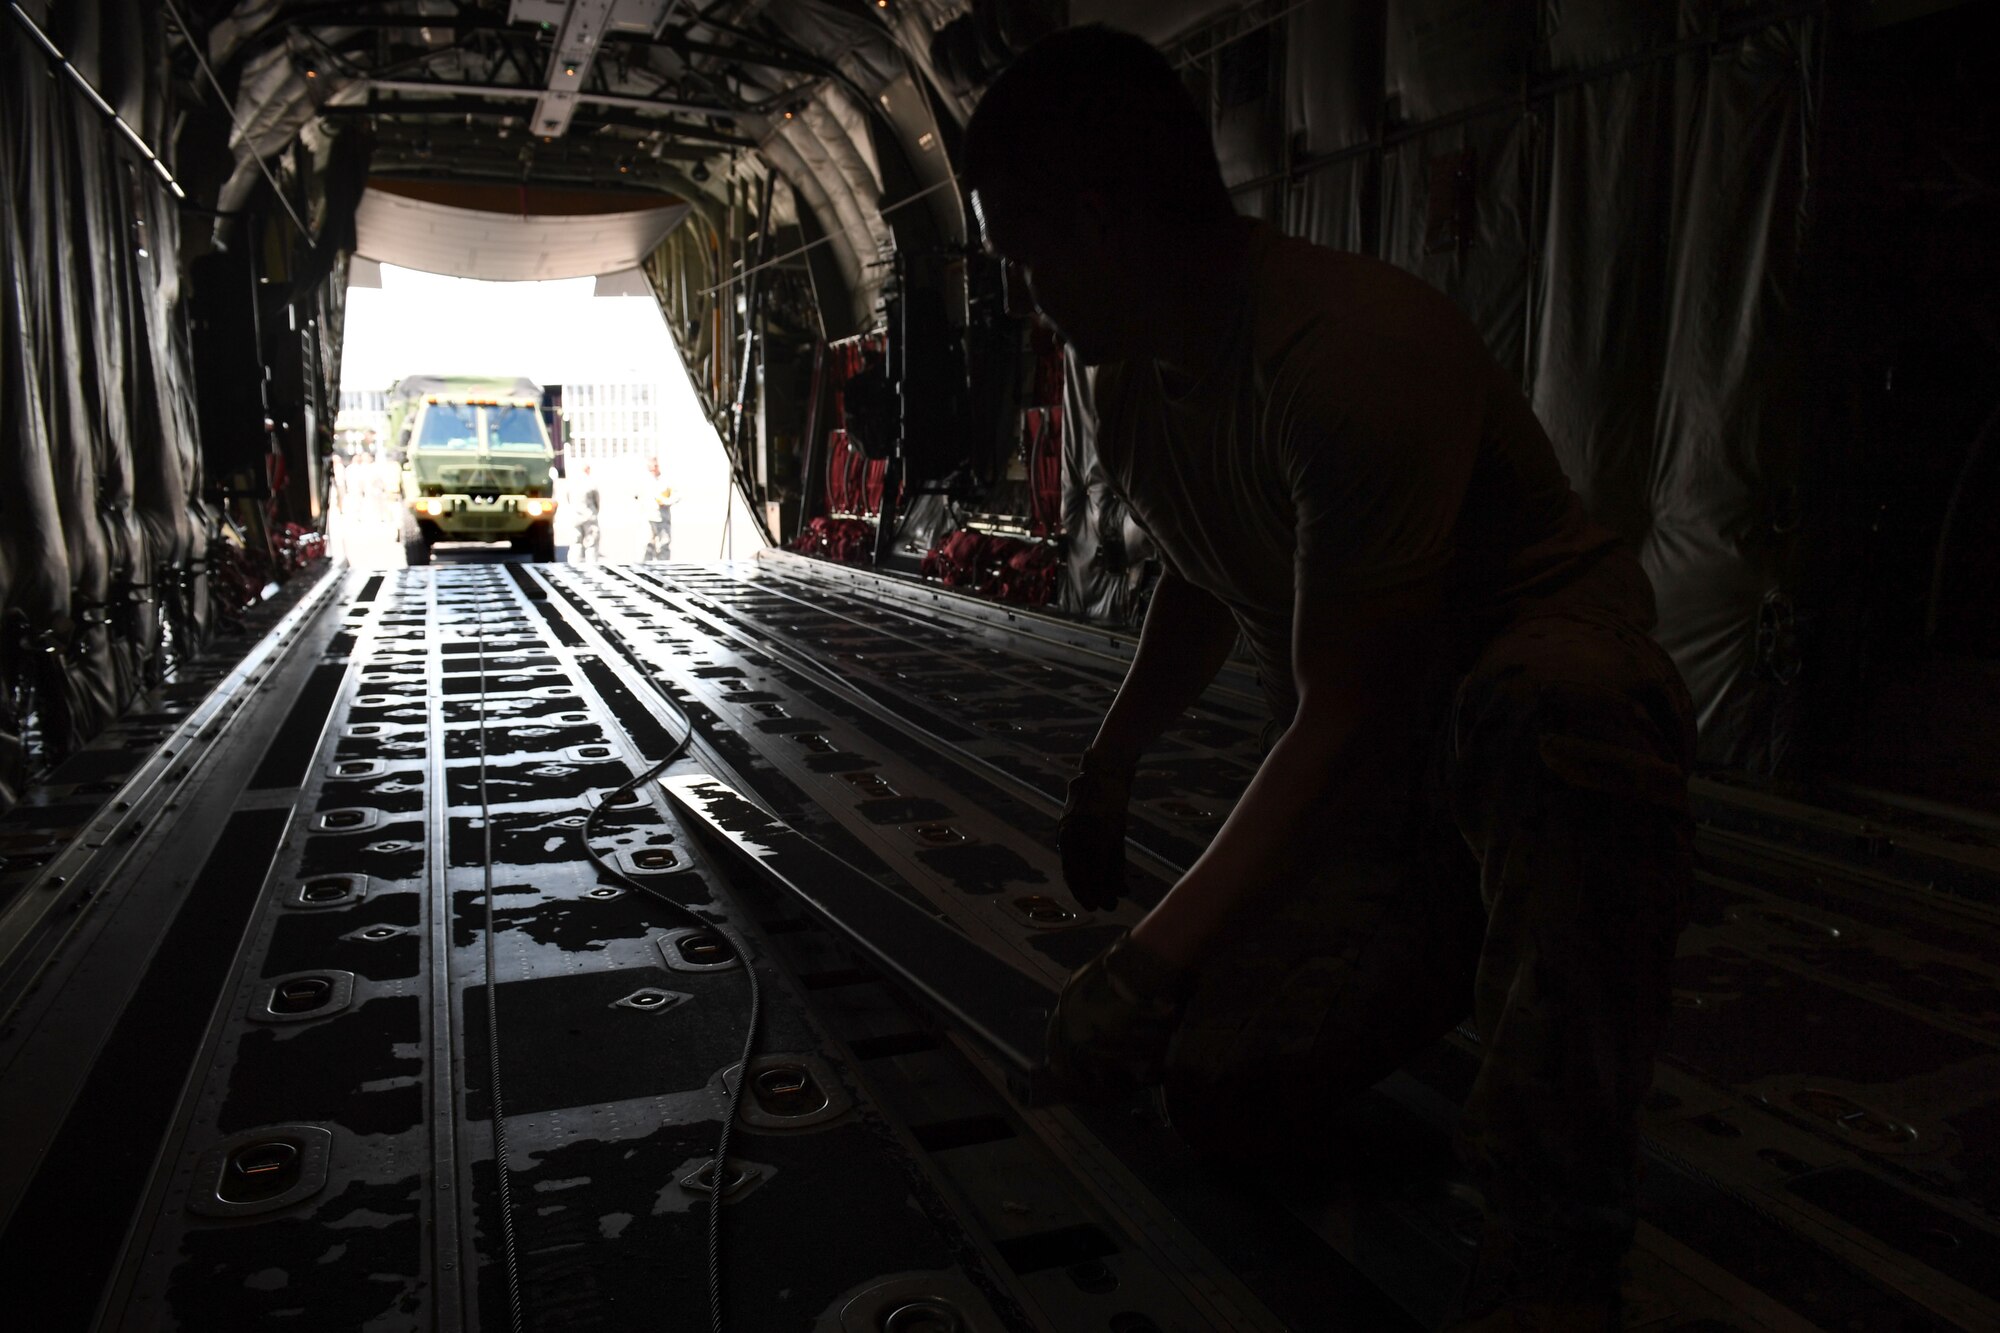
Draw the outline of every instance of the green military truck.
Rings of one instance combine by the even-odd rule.
[[[439,541],[495,542],[504,540],[543,563],[555,555],[553,479],[556,457],[541,414],[542,391],[530,380],[412,375],[390,389],[389,437],[401,467],[401,538],[409,565],[428,564],[432,546]]]

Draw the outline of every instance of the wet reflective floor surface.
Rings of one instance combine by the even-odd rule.
[[[148,785],[63,817],[102,845],[9,867],[0,932],[19,942],[0,1047],[11,1143],[0,1179],[8,1281],[51,1288],[52,1328],[509,1328],[516,1299],[524,1328],[707,1327],[708,1166],[736,1079],[753,967],[766,1003],[723,1184],[723,1289],[730,1328],[857,1330],[952,1317],[969,1329],[1419,1328],[1444,1316],[1468,1261],[1477,1215],[1448,1153],[1450,1117],[1476,1066],[1476,1047],[1457,1037],[1325,1124],[1355,1145],[1355,1169],[1324,1179],[1289,1170],[1279,1144],[1265,1178],[1214,1179],[1147,1116],[1033,1105],[984,1039],[977,989],[949,1013],[894,958],[939,930],[1042,994],[1137,915],[1081,912],[1062,889],[1052,838],[1064,780],[1118,682],[1129,641],[917,586],[780,557],[708,566],[470,564],[334,575],[228,701],[215,705]],[[2000,1326],[2000,853],[1979,829],[1821,811],[1703,783],[1702,907],[1682,946],[1669,1044],[1648,1113],[1645,1220],[1627,1294],[1634,1329],[1968,1329]],[[1255,766],[1261,715],[1250,683],[1230,673],[1148,759],[1135,792],[1134,853],[1148,901],[1206,844]],[[808,845],[794,872],[711,836],[670,788],[716,781],[765,826]],[[693,722],[688,753],[593,821],[603,873],[584,852],[585,818],[678,742]],[[492,1118],[496,1031],[510,1207],[501,1207]],[[834,857],[849,897],[815,900],[812,857]],[[9,832],[38,848],[67,846],[31,820]]]

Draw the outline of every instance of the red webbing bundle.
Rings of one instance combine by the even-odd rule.
[[[1058,569],[1056,548],[1048,543],[1033,542],[982,533],[972,529],[961,529],[940,540],[924,558],[921,567],[922,574],[946,584],[1021,605],[1045,605],[1054,598]]]
[[[860,565],[868,563],[873,534],[873,525],[864,520],[819,516],[810,520],[792,544],[791,549],[799,553],[847,564]]]
[[[1014,549],[1006,557],[992,592],[1001,600],[1021,605],[1044,606],[1054,599],[1059,572],[1057,549],[1048,543],[1010,542]]]
[[[845,430],[836,430],[829,435],[826,492],[828,512],[833,515],[879,515],[882,505],[882,496],[888,464],[886,460],[869,460],[863,450],[855,446]]]
[[[862,498],[863,502],[862,513],[877,515],[881,513],[888,460],[866,461]]]
[[[829,514],[856,513],[860,509],[861,466],[865,459],[860,450],[854,449],[845,429],[836,429],[829,434],[826,479],[827,507]]]
[[[1024,448],[1028,464],[1028,514],[1030,530],[1039,537],[1061,532],[1063,522],[1061,499],[1062,460],[1061,411],[1060,406],[1025,411],[1023,415]]]

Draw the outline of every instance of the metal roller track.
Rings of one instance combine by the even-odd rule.
[[[747,729],[758,735],[822,734],[756,726],[809,713],[772,714],[773,696],[784,688],[754,652],[736,667],[731,646],[710,640],[700,624],[681,617],[635,617],[616,580],[606,585],[577,569],[547,570],[552,609],[566,602],[577,615],[576,632],[602,643],[597,626],[611,628],[620,644],[633,646],[628,665],[661,676],[697,721],[696,744],[709,771],[726,775],[742,792],[787,812],[793,821],[821,813],[807,801],[807,789],[831,790],[850,773],[889,774],[912,791],[936,778],[873,761],[857,766],[836,764],[821,772],[779,748],[770,762],[752,763],[744,746],[728,744]],[[1204,1315],[1190,1327],[1282,1327],[1259,1309],[1259,1302],[1212,1252],[1158,1201],[1134,1184],[1112,1197],[1097,1193],[1097,1206],[1108,1210],[1135,1245]],[[842,838],[840,828],[813,827],[822,844],[842,849],[910,898],[988,942],[1023,930],[1016,908],[986,916],[952,911],[963,902],[949,890],[925,895],[939,877],[919,860],[912,869],[916,884],[899,879],[872,852],[876,847],[907,862],[909,849],[926,850],[920,839],[906,843],[862,822],[863,838]],[[1109,1151],[1081,1129],[1057,1146],[1041,1135],[1042,1151],[1055,1151],[1062,1171],[1086,1180],[1116,1174]],[[1312,1266],[1328,1272],[1305,1298],[1324,1300],[1331,1289],[1354,1298],[1353,1281],[1338,1260],[1296,1232],[1283,1240],[1312,1249]],[[957,1185],[967,1194],[983,1193],[978,1181],[996,1182],[1014,1171],[959,1159]],[[1359,1326],[1395,1327],[1403,1317],[1368,1292],[1359,1296]],[[1072,915],[1057,927],[1091,932],[1083,951],[1100,948],[1102,931],[1087,917]],[[1067,968],[1028,958],[1046,986],[1065,975]],[[988,1149],[1006,1162],[1019,1146],[1009,1138]],[[1009,1098],[1005,1117],[1027,1126],[1029,1114]],[[954,1117],[952,1123],[993,1125],[990,1116]],[[1009,950],[997,956],[1014,963],[1025,955]],[[897,801],[900,792],[866,799]],[[1032,856],[1046,858],[1046,848],[1031,847]],[[968,1144],[955,1158],[977,1153]],[[836,749],[825,753],[855,755],[858,751]],[[921,1095],[928,1101],[937,1091],[927,1087]],[[1085,1258],[1086,1266],[1112,1260]],[[796,697],[818,706],[827,700]],[[797,938],[788,930],[779,943]]]
[[[1941,1063],[1888,1087],[1840,1075],[1852,1054],[1836,1039],[1811,1052],[1797,1075],[1730,1069],[1741,1062],[1700,1029],[1716,1002],[1691,985],[1676,1016],[1683,1046],[1671,1044],[1646,1126],[1654,1156],[1850,1267],[1861,1286],[1835,1302],[1884,1314],[1903,1299],[1961,1326],[1978,1326],[1999,1310],[1978,1266],[1953,1256],[1990,1245],[1992,1231],[1977,1190],[1993,1146],[1967,1144],[1939,1119],[1991,1105],[1993,1014],[1940,1010],[1927,977],[1962,976],[1972,996],[1995,993],[1994,932],[1974,899],[1902,901],[1885,918],[1876,875],[1729,830],[1710,829],[1702,841],[1711,914],[1688,933],[1683,972],[1717,957],[1754,969],[1747,997],[1775,988],[1774,1007],[1746,1004],[1730,1017],[1732,1031],[1779,1030],[1850,1005],[1914,1049],[1937,1049]],[[1015,776],[1009,792],[1048,810],[1072,750],[1050,753],[1049,736],[1076,744],[1076,732],[1037,724],[1033,701],[1057,694],[968,635],[937,634],[937,606],[916,615],[868,604],[850,590],[739,564],[724,570],[635,570],[584,576],[610,611],[634,624],[669,615],[675,630],[727,651],[731,643],[786,669],[760,678],[758,693],[844,703],[857,715],[929,747],[943,766],[940,789],[963,791],[956,779],[968,766]],[[1209,771],[1246,779],[1250,730],[1225,709],[1194,720]],[[966,736],[960,691],[982,676],[1021,713],[1006,718],[1016,737]],[[1177,860],[1159,809],[1140,803],[1138,842],[1151,842],[1169,873]],[[1081,655],[1054,668],[1095,684],[1102,709],[1116,673]],[[1942,1115],[1917,1128],[1882,1108],[1908,1105],[1910,1092],[1937,1097]],[[1875,920],[1829,927],[1820,919],[1842,904],[1875,903]],[[1854,1125],[1873,1125],[1876,1138],[1914,1132],[1923,1150],[1902,1154],[1855,1131]],[[858,828],[857,802],[822,780],[814,794],[833,793],[831,812]],[[1750,874],[1741,863],[1750,842],[1780,862],[1779,873]],[[1031,657],[1030,673],[1060,662],[1061,645],[1042,644]],[[1888,1236],[1870,1217],[1901,1208],[1909,1219]],[[778,765],[791,759],[784,745],[759,740],[758,752]],[[1837,959],[1815,955],[1813,939],[1840,941]],[[1060,698],[1072,710],[1087,694],[1078,688]],[[1467,1066],[1469,1043],[1459,1042],[1457,1064]],[[1237,744],[1223,733],[1235,721]]]
[[[1061,887],[1052,837],[1064,776],[1116,685],[1130,641],[924,588],[783,560],[700,567],[440,567],[344,585],[345,618],[297,636],[268,672],[326,690],[297,753],[238,794],[193,770],[229,829],[274,825],[217,1001],[98,1313],[101,1327],[506,1327],[487,1079],[482,847],[492,838],[502,1070],[525,1321],[701,1324],[702,1167],[718,1128],[741,1017],[741,974],[692,963],[667,897],[729,927],[765,980],[772,1025],[753,1068],[723,1218],[733,1327],[872,1328],[902,1302],[946,1298],[974,1328],[1416,1328],[1442,1314],[1465,1262],[1471,1209],[1446,1144],[1477,1050],[1450,1041],[1327,1124],[1381,1171],[1328,1182],[1274,1169],[1250,1190],[1202,1175],[1157,1122],[1022,1101],[1008,1067],[1032,1060],[1038,1001],[1138,913],[1082,914]],[[1673,1032],[1644,1125],[1653,1162],[1634,1274],[1635,1328],[1987,1327],[1999,1324],[1992,1200],[2000,1169],[2000,940],[1979,847],[1958,855],[1937,827],[1853,847],[1850,827],[1763,808],[1704,831],[1702,913],[1683,946]],[[1146,761],[1133,820],[1141,900],[1150,900],[1214,831],[1256,760],[1257,707],[1234,674]],[[607,813],[601,850],[648,891],[605,880],[582,854],[582,815],[674,743],[685,712],[697,731],[669,786],[723,782],[767,835],[706,840],[659,787]],[[227,1172],[277,1142],[295,1151],[275,1168],[294,1190],[228,1199]],[[971,953],[965,967],[926,973],[924,932]],[[789,837],[821,865],[791,881],[767,852]],[[185,851],[220,877],[228,862],[194,838]]]
[[[895,1308],[942,1300],[973,1329],[1282,1329],[1299,1321],[1273,1312],[1164,1208],[1089,1145],[1051,1152],[1041,1113],[1023,1113],[858,950],[708,858],[657,789],[608,814],[601,850],[649,891],[636,894],[600,878],[577,842],[583,814],[668,745],[678,718],[589,607],[564,596],[561,572],[447,567],[402,574],[337,645],[325,638],[305,649],[341,669],[339,691],[297,788],[250,802],[291,811],[97,1320],[100,1327],[506,1328],[491,1128],[486,1119],[480,778],[490,794],[502,1059],[526,1327],[580,1320],[690,1328],[705,1321],[698,1277],[706,1150],[712,1148],[739,1035],[742,961],[691,962],[680,917],[647,906],[659,894],[729,925],[765,978],[769,1022],[738,1129],[723,1217],[731,1328],[877,1329]],[[712,728],[668,777],[730,769]],[[1088,1179],[1068,1164],[1097,1153]],[[686,670],[716,662],[690,649]]]

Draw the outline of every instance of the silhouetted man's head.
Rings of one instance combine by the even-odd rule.
[[[1204,114],[1161,53],[1137,36],[1091,25],[1058,33],[1037,44],[999,76],[981,99],[966,130],[963,177],[989,248],[1007,260],[1013,300],[1026,296],[1090,364],[1143,351],[1146,288],[1160,250],[1211,231],[1234,216]]]

